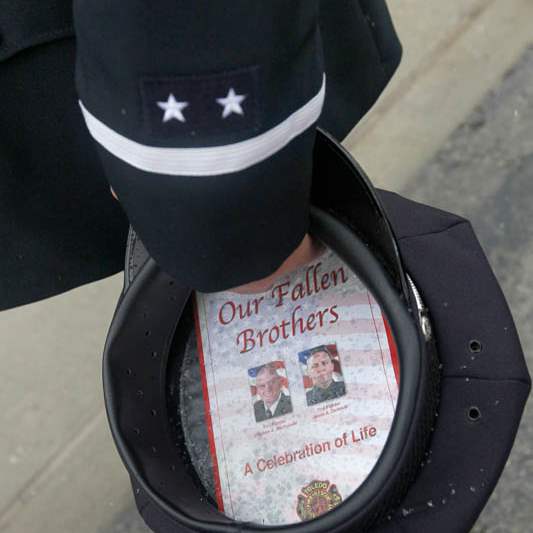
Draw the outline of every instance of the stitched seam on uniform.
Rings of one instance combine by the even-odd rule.
[[[457,375],[449,375],[443,374],[441,379],[457,379],[463,381],[466,377],[471,381],[489,382],[496,383],[512,383],[525,385],[529,388],[531,386],[530,382],[519,378],[511,378],[497,379],[477,377],[466,374],[461,376]]]
[[[51,43],[61,38],[74,38],[74,31],[72,26],[67,26],[61,29],[48,32],[40,33],[27,39],[10,41],[7,36],[4,44],[0,44],[0,61],[4,61],[9,59],[21,52],[49,42]]]
[[[67,32],[74,33],[72,26],[66,26],[62,28],[57,30],[48,31],[36,34],[28,38],[20,39],[11,41],[9,38],[6,38],[6,48],[8,49],[13,47],[30,46],[34,44],[39,44],[43,42],[42,39],[48,39],[52,37],[63,36]]]
[[[376,25],[372,26],[369,13],[364,3],[360,1],[359,5],[366,25],[372,38],[372,44],[374,48],[379,59],[378,64],[382,75],[384,80],[391,76],[387,76],[387,71],[385,67],[386,61],[382,50],[378,43],[377,32]]]
[[[469,220],[460,220],[453,223],[444,229],[420,234],[408,235],[400,237],[396,240],[401,241],[407,239],[413,239],[421,237],[424,237],[432,235],[437,235],[445,232],[458,226],[463,224],[470,225]]]

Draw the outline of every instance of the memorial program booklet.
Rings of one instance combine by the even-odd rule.
[[[210,449],[213,462],[217,503],[221,511],[234,519],[268,525],[286,524],[311,519],[333,508],[355,491],[370,473],[382,450],[392,423],[398,392],[398,363],[392,336],[379,306],[364,285],[338,256],[327,248],[318,258],[275,281],[271,289],[260,294],[240,294],[229,291],[195,294],[195,319]]]

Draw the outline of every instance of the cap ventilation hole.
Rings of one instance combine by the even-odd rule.
[[[482,345],[480,341],[474,339],[469,342],[469,348],[472,353],[480,353],[482,350]]]
[[[473,422],[477,422],[481,417],[481,413],[478,407],[477,406],[473,406],[468,409],[468,419]]]

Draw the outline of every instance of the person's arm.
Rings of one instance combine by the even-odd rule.
[[[306,239],[315,129],[325,97],[325,79],[316,0],[272,0],[268,2],[189,0],[176,0],[112,2],[108,0],[74,0],[74,14],[77,42],[76,82],[80,108],[98,151],[107,177],[131,223],[151,255],[161,267],[181,283],[207,292],[246,285],[285,270],[284,261],[291,265],[309,255]]]

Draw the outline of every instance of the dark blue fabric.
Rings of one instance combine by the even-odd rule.
[[[0,117],[0,242],[3,252],[0,262],[0,310],[42,299],[121,271],[128,222],[120,206],[110,195],[103,169],[81,116],[74,87],[75,44],[72,17],[72,0],[18,0],[5,3],[0,14],[0,90],[4,99]],[[377,98],[397,66],[401,51],[384,2],[376,0],[365,5],[356,0],[321,0],[319,20],[326,64],[327,83],[326,102],[319,124],[339,138],[347,134]],[[113,33],[105,44],[111,46],[117,29],[121,29],[125,23],[113,20]],[[216,56],[221,51],[213,49],[209,52]]]
[[[73,80],[75,48],[73,39],[62,39],[29,48],[0,63],[0,90],[3,101],[0,107],[0,247],[0,310],[42,299],[111,275],[122,269],[128,222],[119,204],[111,197],[105,176],[77,106]]]
[[[389,215],[393,230],[397,236],[402,259],[408,273],[412,276],[428,307],[442,368],[441,397],[432,437],[417,478],[395,509],[391,509],[388,519],[371,529],[373,533],[465,533],[469,531],[485,505],[501,474],[512,447],[525,403],[529,394],[531,382],[517,334],[505,299],[468,221],[458,216],[405,199],[394,193],[380,191],[380,197]],[[157,533],[172,533],[179,530],[164,514],[153,509],[148,514],[143,508],[141,512],[147,523]],[[471,340],[478,340],[479,346],[471,347]]]
[[[530,388],[531,382],[513,320],[503,294],[469,222],[461,217],[402,198],[397,194],[381,191],[380,195],[388,213],[397,238],[404,266],[415,282],[429,310],[438,351],[442,364],[441,401],[430,448],[418,478],[388,523],[377,529],[381,533],[419,532],[458,533],[469,531],[486,503],[499,478],[511,449]],[[473,351],[471,345],[472,340],[479,342]]]

